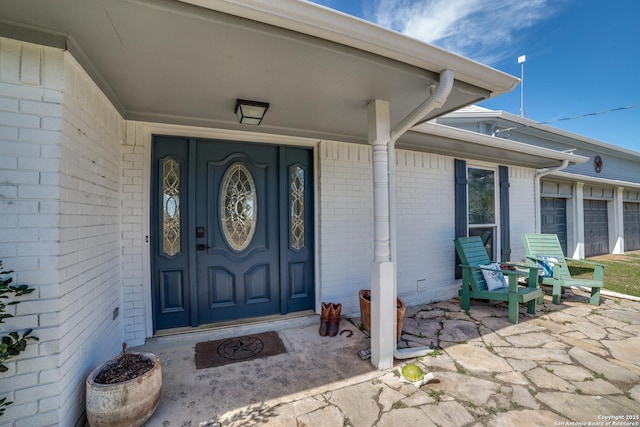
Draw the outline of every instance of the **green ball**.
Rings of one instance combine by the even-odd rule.
[[[424,377],[424,373],[421,368],[413,364],[409,364],[402,368],[402,376],[410,382],[421,381]]]

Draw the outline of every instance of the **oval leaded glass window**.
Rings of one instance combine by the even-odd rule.
[[[229,246],[236,251],[242,251],[249,245],[255,233],[257,218],[257,197],[254,179],[248,169],[240,163],[233,163],[227,170],[222,180],[220,195],[220,207],[221,211],[220,218],[223,234]]]

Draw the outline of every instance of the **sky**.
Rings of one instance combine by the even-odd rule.
[[[640,1],[636,0],[313,0],[313,2],[371,22],[445,49],[520,78],[524,75],[522,91],[520,85],[511,92],[478,104],[483,107],[521,115],[521,102],[527,118],[609,144],[640,152]],[[527,58],[523,65],[518,63],[518,58],[523,55]]]

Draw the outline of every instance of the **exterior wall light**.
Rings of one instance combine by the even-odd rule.
[[[260,125],[261,122],[266,112],[269,107],[269,103],[240,99],[236,99],[235,114],[237,115],[238,119],[241,124]]]

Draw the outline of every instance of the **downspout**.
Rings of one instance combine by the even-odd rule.
[[[395,176],[396,172],[395,145],[396,141],[405,133],[414,126],[424,120],[425,116],[434,110],[441,107],[446,101],[453,87],[454,79],[454,74],[452,70],[447,69],[440,73],[440,80],[437,87],[430,86],[431,93],[428,98],[393,128],[391,132],[391,139],[388,147],[389,195],[390,247],[391,261],[395,264],[394,275],[394,294],[397,298],[397,247],[396,240],[397,236],[396,227],[396,200],[395,195],[396,183]],[[400,349],[396,346],[394,350],[394,357],[397,359],[405,359],[423,356],[434,351],[428,347],[419,347]],[[397,333],[397,327],[393,327],[394,335]],[[396,344],[398,337],[394,336]]]
[[[534,223],[535,227],[535,232],[540,234],[541,228],[540,220],[541,214],[541,178],[549,174],[565,169],[569,163],[569,159],[563,160],[561,165],[554,168],[548,169],[538,169],[535,176],[534,183],[534,205],[535,219]]]

